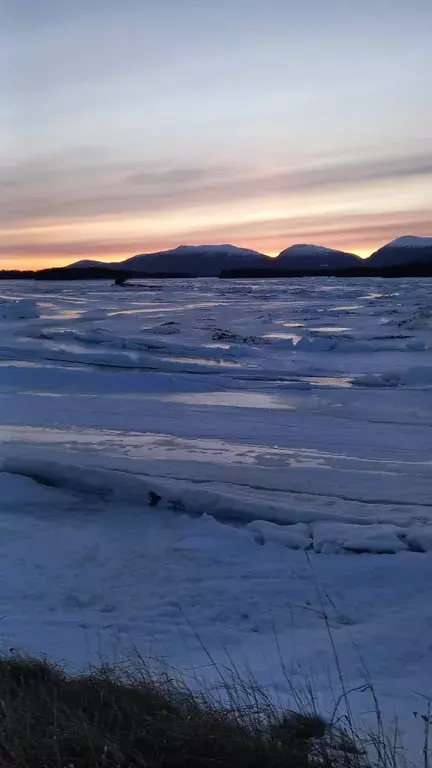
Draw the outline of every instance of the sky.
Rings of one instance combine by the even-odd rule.
[[[402,234],[432,235],[432,0],[120,0],[0,0],[0,268],[31,268],[67,264],[85,257],[113,261],[182,244],[231,242],[273,255],[296,242],[313,242],[365,255]]]

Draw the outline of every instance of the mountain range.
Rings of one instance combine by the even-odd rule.
[[[108,264],[101,262],[84,260],[73,264],[68,268],[76,268],[80,269],[109,267],[126,271],[135,271],[148,274],[157,273],[165,273],[188,274],[199,277],[205,277],[218,276],[222,270],[234,268],[266,268],[270,260],[269,257],[256,251],[227,244],[221,245],[212,245],[192,246],[182,245],[175,248],[155,253],[139,254],[120,262]]]
[[[362,259],[355,254],[311,244],[295,244],[284,250],[276,257],[272,258],[256,251],[228,244],[191,246],[185,245],[159,252],[136,255],[121,262],[109,263],[83,259],[70,265],[67,269],[95,269],[99,268],[150,274],[186,274],[198,277],[215,277],[228,270],[283,270],[297,272],[327,273],[333,271],[359,269],[386,269],[413,264],[432,264],[432,237],[423,237],[407,235],[396,239],[376,251],[367,259]]]

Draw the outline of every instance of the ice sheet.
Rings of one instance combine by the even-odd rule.
[[[79,666],[98,653],[134,642],[144,654],[162,656],[183,668],[204,664],[201,640],[216,659],[228,664],[225,648],[239,667],[250,665],[276,695],[289,698],[274,635],[296,682],[312,673],[322,707],[330,707],[338,686],[332,649],[322,616],[323,602],[330,618],[348,687],[360,684],[358,648],[380,693],[386,718],[398,712],[406,738],[416,744],[418,724],[411,713],[422,708],[416,692],[430,694],[427,681],[432,679],[430,649],[432,552],[432,299],[427,280],[344,280],[308,278],[282,281],[153,281],[146,290],[114,289],[107,283],[2,283],[0,301],[0,561],[0,636],[3,646],[45,652]],[[359,715],[371,705],[359,693],[354,702]]]

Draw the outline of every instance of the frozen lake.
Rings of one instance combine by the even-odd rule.
[[[432,296],[430,280],[304,279],[282,281],[146,281],[146,288],[115,288],[106,283],[55,283],[7,282],[0,283],[0,343],[1,529],[0,638],[4,645],[50,653],[79,665],[98,652],[132,642],[145,654],[163,656],[184,669],[204,662],[201,643],[226,664],[226,650],[240,665],[245,662],[281,696],[289,693],[281,674],[277,643],[296,676],[312,673],[326,705],[333,660],[322,610],[325,601],[349,684],[360,680],[358,647],[384,701],[385,713],[402,712],[410,731],[419,693],[432,694],[432,559]],[[358,693],[358,711],[367,706]]]

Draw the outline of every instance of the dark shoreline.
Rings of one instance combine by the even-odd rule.
[[[213,276],[221,279],[231,280],[244,279],[276,279],[310,277],[358,278],[366,277],[395,278],[417,278],[432,277],[432,263],[418,262],[382,268],[376,268],[365,266],[348,269],[336,270],[292,270],[273,268],[242,268],[222,270],[220,274]],[[33,279],[37,281],[109,280],[121,279],[125,280],[140,279],[152,280],[163,279],[200,279],[200,276],[187,273],[169,273],[163,272],[155,273],[104,268],[53,268],[35,271],[5,270],[0,271],[0,280],[8,280]]]
[[[299,270],[291,270],[274,268],[268,269],[237,269],[223,270],[219,276],[222,279],[255,279],[312,277],[333,277],[346,278],[379,277],[391,278],[406,277],[432,277],[432,263],[418,262],[382,268],[375,268],[368,266],[337,270],[315,270],[311,269]]]

